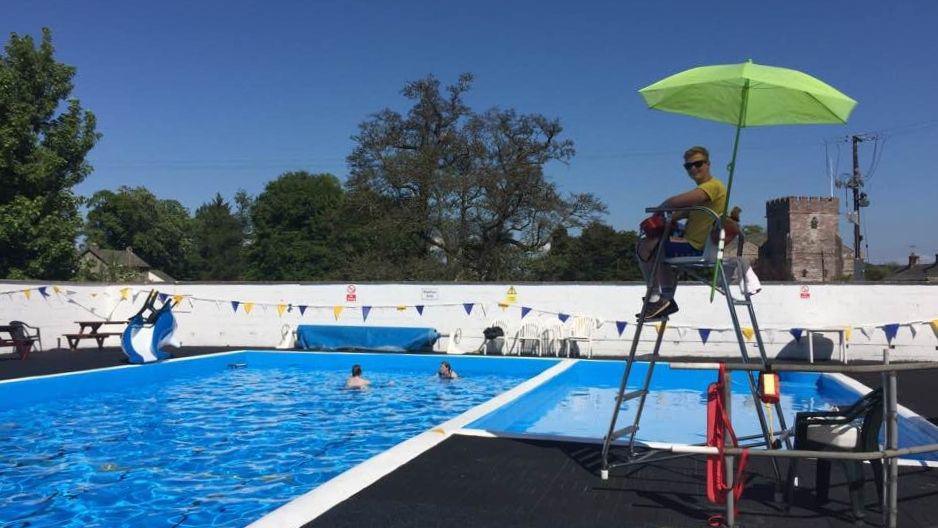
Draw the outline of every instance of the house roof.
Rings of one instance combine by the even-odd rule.
[[[103,249],[93,245],[86,248],[82,255],[89,254],[107,264],[116,263],[130,268],[139,269],[150,269],[151,267],[148,263],[133,252],[131,248],[122,250]]]
[[[914,262],[910,260],[909,264],[886,277],[886,280],[917,282],[938,282],[938,255],[936,255],[936,262],[919,264],[916,257]]]

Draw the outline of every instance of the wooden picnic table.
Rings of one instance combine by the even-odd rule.
[[[26,359],[33,345],[33,339],[18,339],[13,336],[15,336],[14,332],[18,327],[10,325],[0,325],[0,347],[10,346],[14,348],[15,353],[18,354],[21,360]]]
[[[95,339],[98,345],[99,350],[103,349],[103,343],[106,338],[112,336],[120,336],[123,332],[100,332],[101,327],[105,325],[126,325],[127,321],[93,320],[95,321],[75,321],[79,326],[80,329],[78,333],[64,334],[69,344],[70,350],[76,350],[79,341],[83,339]]]

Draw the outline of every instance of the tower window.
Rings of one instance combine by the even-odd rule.
[[[808,273],[808,271],[807,269],[803,269],[802,272],[802,276],[803,278],[807,277]]]
[[[818,220],[816,216],[812,218],[810,226],[811,226],[811,229],[817,229],[818,227]]]

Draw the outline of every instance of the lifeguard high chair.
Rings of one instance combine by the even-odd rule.
[[[727,236],[727,228],[738,226],[731,220],[723,219],[707,207],[695,206],[681,209],[661,208],[648,208],[647,212],[665,215],[666,220],[680,212],[702,211],[713,218],[713,229],[701,255],[670,258],[664,258],[664,243],[659,243],[646,287],[645,299],[636,327],[607,432],[604,438],[602,453],[601,477],[608,480],[610,468],[662,459],[664,454],[644,446],[636,446],[636,434],[639,430],[641,418],[668,321],[667,316],[658,319],[657,334],[642,386],[637,390],[627,390],[630,375],[646,320],[646,309],[655,288],[658,266],[670,266],[710,286],[710,274],[715,267],[716,279],[715,290],[724,297],[739,346],[740,353],[744,362],[752,362],[736,308],[745,305],[753,332],[760,360],[764,366],[768,361],[750,294],[745,288],[741,288],[741,298],[735,298],[730,290],[730,283],[723,261],[723,251]],[[753,372],[747,371],[747,378],[760,422],[763,440],[769,448],[780,447],[779,442],[773,442],[776,432],[788,431],[780,403],[774,402],[779,428],[773,433],[774,426],[768,422],[759,398],[759,389]],[[625,403],[633,400],[637,402],[636,412],[629,425],[617,429],[620,413]],[[742,257],[743,239],[742,233],[732,233],[738,235],[737,258]],[[666,240],[670,236],[671,222],[666,221],[661,240]],[[773,463],[777,480],[781,486],[781,474],[773,457]],[[614,446],[618,458],[614,463],[610,460]],[[781,435],[787,447],[791,447],[789,437]],[[670,453],[667,458],[676,457]]]

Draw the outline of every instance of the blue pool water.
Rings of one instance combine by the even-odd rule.
[[[471,423],[468,427],[498,432],[552,435],[599,439],[606,435],[625,362],[597,361],[580,361],[571,368],[515,401]],[[707,384],[716,380],[716,371],[673,369],[666,363],[659,363],[655,368],[650,393],[646,401],[637,438],[646,441],[692,444],[705,442]],[[853,402],[861,395],[832,377],[816,374],[784,373],[781,380],[783,410],[789,427],[793,424],[795,413],[802,411],[823,410]],[[762,434],[745,373],[737,372],[733,374],[733,393],[732,410],[734,427],[739,436]],[[938,429],[923,419],[899,418],[900,447],[938,442]],[[630,376],[629,389],[635,390],[641,387],[647,367],[646,363],[637,363]],[[631,424],[639,400],[632,400],[625,403],[617,427]],[[938,454],[932,453],[910,458],[925,460],[938,460]]]
[[[434,377],[440,358],[362,354],[244,353],[0,384],[0,526],[243,526],[364,460],[457,415],[553,365],[552,361],[457,358],[449,360],[462,377],[450,383]],[[340,389],[353,363],[360,363],[375,387],[364,392]],[[228,368],[232,363],[243,363],[244,368]]]

